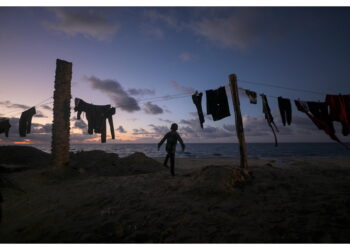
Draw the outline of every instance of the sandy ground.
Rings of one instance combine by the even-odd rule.
[[[68,168],[59,170],[50,168],[45,160],[46,154],[35,158],[28,156],[27,163],[23,162],[10,163],[15,160],[8,151],[3,155],[0,146],[0,161],[2,176],[6,181],[1,190],[4,199],[3,206],[3,217],[0,227],[0,242],[116,242],[127,243],[131,242],[148,243],[217,243],[312,242],[317,243],[350,242],[350,159],[293,158],[276,160],[249,159],[249,163],[255,178],[243,186],[233,188],[229,185],[233,167],[238,165],[238,159],[223,158],[219,159],[176,159],[176,177],[170,177],[169,170],[161,165],[162,159],[151,159],[140,153],[123,158],[100,151],[72,155],[72,163]]]

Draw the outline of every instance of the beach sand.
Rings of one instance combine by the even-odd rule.
[[[139,152],[124,158],[100,151],[84,152],[71,155],[71,162],[68,167],[56,170],[49,166],[48,159],[49,155],[29,147],[0,147],[0,168],[3,179],[1,191],[3,196],[3,217],[0,226],[0,243],[23,242],[53,242],[66,243],[71,242],[162,243],[296,243],[302,242],[321,243],[350,242],[350,159],[312,158],[283,158],[277,160],[249,159],[249,164],[255,178],[251,181],[235,187],[230,185],[233,167],[238,167],[239,159],[226,158],[176,159],[175,177],[171,176],[168,169],[161,165],[162,159],[152,159]]]

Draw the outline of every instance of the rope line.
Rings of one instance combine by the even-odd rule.
[[[277,85],[265,83],[249,81],[248,80],[238,79],[238,81],[239,81],[250,84],[257,85],[261,85],[269,87],[276,88],[284,89],[293,91],[302,92],[306,92],[318,95],[326,95],[326,93],[314,91],[309,90],[301,89],[294,88],[284,87]]]

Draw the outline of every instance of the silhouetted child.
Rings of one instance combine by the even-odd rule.
[[[178,125],[174,122],[171,126],[171,131],[166,134],[163,138],[158,144],[158,151],[165,140],[167,140],[166,147],[167,154],[164,162],[164,166],[167,166],[168,159],[170,158],[170,163],[171,169],[170,167],[171,175],[174,176],[175,175],[174,170],[175,158],[175,154],[177,141],[179,141],[182,147],[183,152],[185,149],[185,145],[182,140],[182,139],[178,133],[176,132],[178,128]]]

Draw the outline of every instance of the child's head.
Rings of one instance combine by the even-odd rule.
[[[174,122],[171,126],[171,130],[174,131],[176,131],[178,129],[178,125],[175,123]]]

